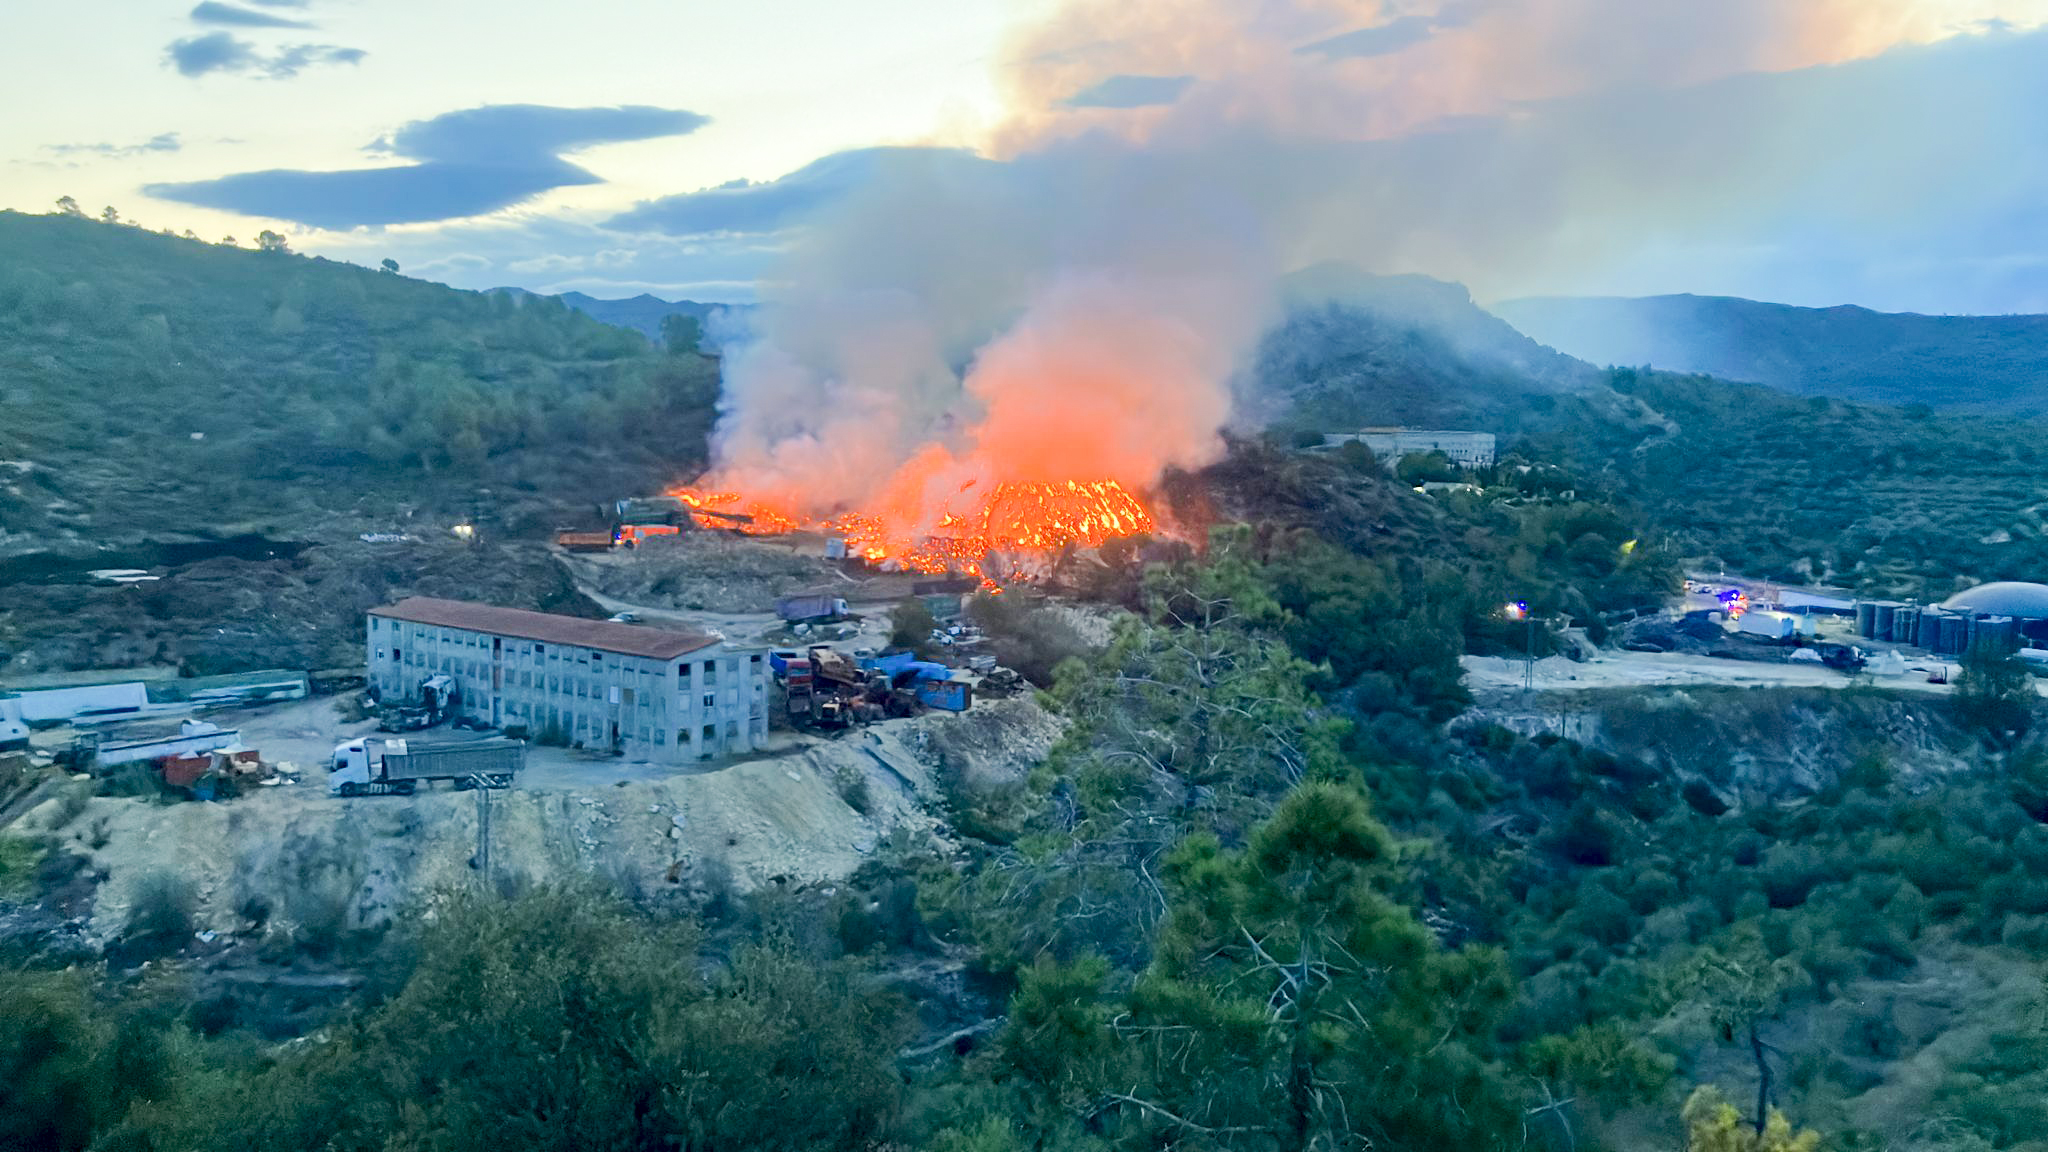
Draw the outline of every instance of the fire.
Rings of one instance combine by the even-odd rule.
[[[971,480],[934,510],[911,486],[867,510],[843,512],[820,519],[807,518],[768,501],[734,492],[684,488],[673,493],[710,525],[726,526],[750,535],[773,535],[799,531],[820,531],[846,539],[848,555],[924,573],[960,572],[990,582],[986,569],[990,555],[1014,556],[1028,564],[1048,559],[1066,548],[1095,548],[1109,539],[1151,533],[1158,526],[1144,504],[1117,480],[1001,483],[984,488]]]

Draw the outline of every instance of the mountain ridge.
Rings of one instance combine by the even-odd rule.
[[[1491,309],[1521,331],[1559,351],[1593,363],[1657,368],[1762,384],[1794,394],[1903,406],[1918,404],[1955,411],[2030,416],[2048,415],[2048,315],[1955,316],[1880,312],[1854,305],[1810,308],[1727,297],[1683,294],[1651,297],[1531,297],[1500,302]]]

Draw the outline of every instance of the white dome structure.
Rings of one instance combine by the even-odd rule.
[[[2048,585],[2038,583],[2000,582],[1982,585],[1956,594],[1942,604],[1943,609],[1966,614],[2005,616],[2023,620],[2048,620]]]

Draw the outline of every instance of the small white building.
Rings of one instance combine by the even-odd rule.
[[[1496,460],[1497,439],[1494,434],[1468,431],[1440,431],[1399,428],[1369,428],[1354,434],[1330,434],[1325,436],[1325,447],[1335,447],[1352,442],[1363,442],[1378,458],[1389,463],[1397,463],[1408,455],[1440,452],[1455,465],[1467,469],[1492,467]]]
[[[587,748],[611,749],[640,760],[677,764],[758,749],[767,740],[769,673],[765,649],[735,648],[705,634],[517,610],[465,602],[416,597],[370,611],[366,631],[367,682],[385,699],[410,699],[422,681],[434,675],[451,675],[460,687],[459,713],[494,727],[524,726],[535,740],[552,735]]]

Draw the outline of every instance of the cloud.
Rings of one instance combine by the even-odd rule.
[[[1405,16],[1385,24],[1341,34],[1303,46],[1297,52],[1334,57],[1361,58],[1394,54],[1430,39],[1436,25],[1432,18],[1421,16]]]
[[[1322,56],[1332,58],[1367,58],[1392,55],[1426,42],[1439,33],[1464,26],[1485,8],[1487,0],[1458,0],[1440,7],[1433,15],[1413,13],[1401,16],[1377,25],[1316,40],[1295,50],[1297,54]]]
[[[543,293],[581,291],[601,299],[624,298],[647,292],[664,298],[743,303],[755,299],[754,284],[781,251],[775,241],[760,237],[738,236],[680,238],[651,233],[633,237],[630,246],[621,246],[619,234],[585,219],[525,215],[456,221],[435,228],[335,234],[295,246],[371,267],[387,256],[399,260],[407,274],[442,280],[454,287],[479,290],[512,285]]]
[[[315,27],[309,23],[209,0],[205,0],[191,10],[189,17],[196,23],[238,27],[304,29]]]
[[[329,45],[305,44],[288,46],[266,56],[251,42],[239,39],[226,32],[213,32],[175,40],[166,50],[168,61],[183,75],[194,78],[217,72],[260,74],[272,79],[291,78],[305,68],[317,64],[355,64],[367,56],[363,50]]]
[[[529,105],[494,105],[459,111],[406,125],[378,141],[382,150],[418,162],[409,165],[342,171],[271,170],[236,174],[200,182],[148,185],[143,191],[156,198],[338,230],[469,217],[505,208],[555,188],[602,183],[599,178],[560,156],[592,145],[686,135],[709,121],[697,113],[641,106],[571,109]]]
[[[1191,75],[1149,75],[1120,74],[1110,76],[1064,100],[1068,107],[1122,109],[1171,105],[1177,101],[1194,79]]]
[[[605,221],[605,227],[627,232],[656,232],[678,236],[727,233],[744,234],[774,233],[802,224],[816,212],[842,202],[856,190],[878,182],[918,179],[962,184],[988,168],[991,163],[963,150],[890,147],[850,151],[829,155],[777,180],[756,183],[744,181],[644,202]]]
[[[178,151],[183,147],[178,132],[168,132],[160,134],[140,143],[127,145],[117,145],[105,142],[88,144],[66,144],[45,146],[45,151],[65,156],[79,156],[88,155],[119,159],[155,153],[169,153]]]

